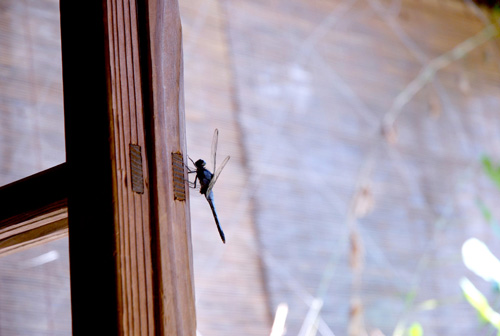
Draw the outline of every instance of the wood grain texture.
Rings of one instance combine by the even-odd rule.
[[[67,212],[67,208],[62,208],[47,212],[49,210],[45,208],[45,213],[30,219],[19,222],[15,224],[0,228],[0,256],[4,256],[8,254],[49,242],[53,240],[67,236],[68,231]],[[10,219],[13,223],[15,218]]]
[[[35,246],[67,235],[67,191],[66,187],[67,169],[65,163],[4,186],[0,188],[0,202],[2,209],[0,216],[0,256],[16,251],[23,248]]]
[[[131,157],[129,148],[140,148],[134,152],[143,156],[146,151],[141,81],[141,67],[139,56],[138,17],[135,1],[111,1],[107,2],[107,19],[110,77],[112,105],[112,131],[115,179],[115,217],[116,227],[118,297],[121,335],[155,335],[154,313],[155,309],[153,285],[153,273],[151,251],[149,184],[145,183],[143,194],[134,192],[134,175],[131,170]],[[143,181],[148,181],[148,161],[141,157],[141,159],[136,158],[133,162],[142,162],[134,168],[142,170]]]
[[[150,40],[150,70],[149,75],[151,92],[149,96],[151,130],[150,139],[152,147],[149,158],[152,163],[151,170],[151,182],[154,187],[152,195],[152,206],[157,248],[155,258],[159,277],[158,282],[161,300],[158,313],[162,320],[159,326],[162,335],[196,335],[196,328],[190,223],[189,196],[186,201],[175,200],[171,153],[185,153],[186,149],[185,131],[182,34],[178,2],[173,0],[149,1],[147,5],[147,30]]]
[[[104,303],[98,314],[117,313],[106,321],[100,319],[94,325],[103,324],[107,334],[132,335],[196,335],[191,243],[189,224],[189,202],[174,199],[174,191],[171,152],[185,152],[185,136],[182,82],[182,58],[180,20],[177,1],[164,0],[148,3],[125,0],[106,0],[100,10],[96,4],[71,22],[69,18],[77,15],[78,7],[68,2],[62,1],[63,61],[66,119],[67,153],[71,176],[79,176],[72,181],[68,198],[70,231],[70,249],[73,298],[73,332],[84,335],[92,332],[85,322],[85,317],[94,319],[82,309],[94,299]],[[76,51],[81,42],[86,45],[88,53],[82,57]],[[138,179],[142,172],[144,190],[137,193]],[[90,267],[100,275],[98,280],[87,273]],[[92,219],[90,213],[95,211],[103,214]],[[102,229],[97,237],[89,232]],[[135,149],[132,161],[130,147]],[[80,17],[85,17],[86,22],[79,22]],[[89,95],[93,97],[92,102],[87,101]]]
[[[65,163],[54,167],[1,187],[0,188],[0,204],[2,204],[2,210],[0,213],[0,230],[4,227],[28,220],[46,213],[66,207],[67,190],[66,186],[67,176],[67,167]]]
[[[116,169],[116,216],[118,216],[117,241],[118,266],[122,330],[124,334],[194,335],[196,331],[191,247],[189,225],[189,208],[187,202],[174,200],[173,170],[171,153],[185,151],[185,133],[183,100],[181,28],[177,1],[161,1],[148,3],[148,7],[137,7],[135,1],[107,1],[107,16],[111,79],[114,148]],[[146,182],[144,194],[131,193],[128,170],[130,163],[128,152],[129,145],[140,145],[142,156],[142,173]],[[166,18],[157,14],[166,13]],[[157,45],[166,48],[158,50]]]

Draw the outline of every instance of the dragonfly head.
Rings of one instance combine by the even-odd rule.
[[[204,160],[200,159],[195,162],[195,166],[198,168],[202,168],[206,166],[206,162]]]

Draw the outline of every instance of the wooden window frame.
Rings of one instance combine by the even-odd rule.
[[[0,188],[0,202],[2,210],[0,214],[0,256],[51,241],[66,236],[68,231],[67,218],[67,190],[63,181],[67,180],[67,172],[65,163],[7,185]]]
[[[66,149],[66,163],[0,188],[0,201],[3,205],[0,215],[0,255],[13,252],[69,234],[73,335],[105,334],[110,335],[196,335],[196,327],[188,189],[186,172],[184,168],[186,152],[183,86],[182,38],[178,0],[133,1],[123,0],[88,1],[83,4],[69,0],[60,0]]]

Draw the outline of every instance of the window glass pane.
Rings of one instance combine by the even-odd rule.
[[[59,0],[28,0],[24,1],[12,0],[0,0],[0,186],[51,167],[65,161],[62,86],[60,28],[59,15]]]
[[[71,312],[69,272],[68,238],[64,238],[31,248],[10,254],[0,258],[0,335],[18,336],[25,335],[35,336],[71,335]]]

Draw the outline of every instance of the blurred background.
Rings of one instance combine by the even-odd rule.
[[[191,190],[191,202],[198,336],[251,335],[393,336],[448,335],[496,335],[500,329],[500,261],[500,225],[500,41],[496,0],[485,6],[466,0],[231,0],[180,0],[184,41],[185,93],[188,153],[194,160],[202,158],[209,162],[213,129],[219,128],[218,163],[228,154],[232,157],[214,188],[216,206],[228,243],[221,244],[207,201],[195,190]],[[0,0],[0,186],[65,161],[58,11],[58,0]],[[28,255],[14,254],[0,263],[0,335],[70,335],[70,318],[68,309],[55,310],[54,304],[69,305],[69,282],[57,281],[57,293],[40,289],[67,275],[67,240],[61,240]],[[8,317],[10,311],[25,315],[31,299],[46,316],[29,324]],[[23,276],[33,286],[21,288],[16,296],[10,283],[18,283]]]
[[[500,191],[495,181],[500,153],[500,55],[497,26],[491,24],[496,12],[467,1],[447,0],[358,0],[224,1],[180,0],[184,39],[186,112],[189,156],[208,159],[214,127],[219,129],[219,163],[226,154],[232,157],[214,188],[216,204],[228,244],[221,244],[207,203],[197,192],[191,191],[191,206],[199,335],[269,335],[278,307],[288,335],[420,335],[497,335],[497,331],[482,307],[482,318],[464,296],[464,290],[477,299],[462,279],[467,277],[488,299],[493,310],[500,310],[500,297],[491,284],[464,266],[462,246],[471,236],[481,240],[499,257],[500,247],[496,219],[500,214]],[[469,254],[485,252],[475,244]],[[473,264],[488,258],[472,255]]]

